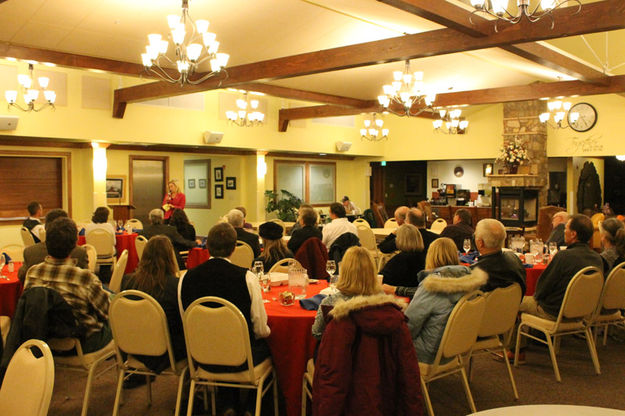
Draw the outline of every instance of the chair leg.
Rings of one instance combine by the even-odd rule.
[[[274,367],[272,371],[273,375],[273,390],[274,412],[274,416],[278,416],[279,415],[278,396],[278,390],[277,375]]]
[[[264,379],[260,379],[256,391],[255,416],[260,416],[261,414],[262,395],[264,383]]]
[[[95,361],[91,366],[88,373],[87,381],[83,400],[83,404],[81,414],[81,416],[87,416],[90,396],[92,384],[96,368],[101,361]]]
[[[520,351],[520,345],[522,333],[523,324],[522,323],[518,325],[517,334],[515,349],[514,362],[514,368],[518,367],[518,358]],[[504,356],[504,361],[508,358]]]
[[[203,388],[203,392],[204,410],[207,411],[208,411],[208,392],[209,386],[212,390],[214,395],[214,389],[217,387],[204,385]],[[213,414],[216,414],[214,410],[213,409]]]
[[[603,346],[605,347],[607,344],[607,340],[609,324],[607,324],[604,326],[603,339]],[[597,345],[596,340],[595,338],[595,346]]]
[[[307,396],[307,385],[306,376],[304,375],[302,379],[302,386],[301,407],[301,416],[306,416],[308,394]]]
[[[422,387],[422,392],[424,397],[426,401],[426,405],[428,413],[429,416],[434,416],[434,412],[432,406],[426,382],[424,381],[423,377],[420,377],[420,379]]]
[[[195,389],[196,383],[195,385],[195,380],[191,379],[189,395],[188,402],[187,412],[187,416],[192,416],[193,406],[194,401]],[[215,415],[215,410],[213,407],[213,413],[211,414]]]
[[[554,342],[555,352],[557,355],[560,351],[561,337],[554,337]]]
[[[473,359],[472,355],[469,355],[469,358],[467,359],[468,367],[468,374],[469,382],[472,382],[472,371],[473,365],[472,367]]]
[[[210,386],[211,390],[211,407],[212,415],[216,415],[216,387],[214,386]],[[206,393],[205,391],[205,407],[207,406]]]
[[[592,339],[591,333],[589,328],[585,328],[585,331],[586,339],[593,364],[597,375],[601,374],[599,361],[597,355],[596,348]]]
[[[179,377],[177,396],[175,408],[175,412],[174,416],[179,416],[180,411],[180,407],[182,396],[182,392],[184,383],[185,375],[189,368],[185,368],[182,372]]]
[[[549,350],[550,355],[556,379],[559,382],[561,382],[561,379],[559,370],[556,358],[554,343],[552,340],[551,335],[544,333],[546,338],[547,343]],[[558,342],[557,337],[555,341],[557,344]]]
[[[147,397],[147,401],[148,407],[151,407],[152,403],[152,396],[151,381],[151,377],[147,375],[146,374],[146,379]]]
[[[465,390],[465,394],[471,410],[474,414],[475,413],[477,412],[473,398],[470,389],[466,373],[464,366],[463,365],[460,369],[462,377],[463,385],[463,386]]]
[[[123,368],[120,367],[118,374],[118,381],[116,391],[116,395],[114,404],[113,415],[111,416],[117,416],[119,412],[120,402],[121,398],[124,375],[125,374]]]
[[[520,398],[519,397],[516,385],[512,371],[509,361],[507,358],[508,354],[508,351],[504,344],[502,349],[503,353],[504,360],[506,364],[512,387],[513,393],[516,401]],[[515,355],[515,359],[516,361],[516,357]]]

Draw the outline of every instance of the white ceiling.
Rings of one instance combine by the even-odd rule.
[[[374,0],[190,0],[190,14],[194,19],[205,18],[211,22],[210,30],[215,32],[221,44],[220,50],[230,54],[230,66],[329,48],[399,36],[403,33],[415,33],[441,28],[441,26]],[[179,14],[181,1],[176,0],[8,0],[0,4],[0,40],[21,45],[137,63],[145,47],[148,33],[167,33],[166,14]],[[434,85],[439,92],[468,90],[526,84],[538,81],[553,81],[569,77],[498,49],[479,51],[420,59],[412,62],[413,70],[424,70],[427,85]],[[402,62],[393,63],[274,81],[276,85],[373,100],[381,91],[381,86],[391,81],[391,71],[404,68]],[[625,48],[619,47],[625,40],[625,30],[607,34],[587,35],[586,39],[593,52],[579,36],[549,42],[570,54],[598,66],[607,64],[614,74],[625,74]]]

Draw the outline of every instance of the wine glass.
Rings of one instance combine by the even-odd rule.
[[[124,221],[120,219],[121,220],[117,220],[117,228],[118,230],[122,230],[124,225]]]
[[[336,270],[336,264],[334,260],[328,260],[326,263],[326,270],[327,272],[330,276],[331,277],[335,274]]]
[[[262,261],[254,261],[252,269],[252,271],[259,279],[260,280],[264,271],[264,266]]]
[[[467,255],[471,248],[471,241],[468,237],[467,239],[464,239],[463,244],[463,249]]]
[[[6,258],[4,254],[0,254],[0,278],[9,280],[8,279],[8,278],[3,275],[2,272],[6,262]]]
[[[553,241],[548,243],[548,248],[550,256],[553,258],[558,251],[558,247],[557,242],[553,242]]]

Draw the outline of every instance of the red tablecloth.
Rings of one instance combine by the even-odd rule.
[[[13,317],[17,304],[23,288],[21,283],[17,277],[17,272],[23,263],[18,262],[14,262],[14,272],[8,272],[8,265],[5,266],[2,271],[2,275],[8,277],[10,280],[0,279],[0,315]]]
[[[125,273],[132,273],[136,268],[138,264],[138,258],[135,245],[135,241],[138,235],[137,233],[132,233],[130,234],[125,233],[121,234],[116,234],[116,245],[117,257],[119,258],[124,249],[128,249],[128,259],[125,271]],[[83,245],[87,242],[85,236],[82,235],[78,237],[78,245]]]
[[[189,253],[186,264],[187,264],[187,269],[191,269],[195,267],[208,260],[210,256],[208,250],[197,247],[189,250]]]
[[[284,396],[288,416],[295,416],[301,413],[301,404],[302,379],[308,359],[312,358],[316,342],[312,336],[311,329],[317,311],[308,311],[301,308],[298,302],[291,306],[282,306],[276,299],[281,291],[286,290],[286,285],[277,287],[272,287],[270,292],[264,294],[264,298],[272,302],[264,304],[268,315],[268,324],[272,330],[268,341],[271,351],[273,363],[277,373],[279,386]],[[327,286],[327,282],[321,280],[318,284],[309,285],[307,292],[308,297],[314,296]]]
[[[526,268],[526,291],[525,296],[532,296],[535,292],[536,284],[538,279],[547,266],[543,264],[537,264],[532,268]]]

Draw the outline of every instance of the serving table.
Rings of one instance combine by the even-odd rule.
[[[124,249],[128,250],[128,259],[125,271],[126,274],[134,272],[138,264],[139,259],[137,254],[135,245],[135,241],[138,235],[137,233],[127,233],[125,232],[123,233],[116,234],[116,247],[117,257],[118,259]],[[86,237],[82,235],[78,237],[77,245],[84,245],[86,242]]]
[[[0,279],[0,315],[5,316],[13,317],[18,301],[23,289],[22,284],[17,277],[18,273],[17,273],[22,264],[21,262],[14,262],[14,272],[8,272],[8,265],[5,265],[1,274],[9,279]]]

